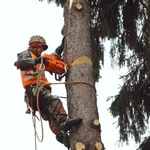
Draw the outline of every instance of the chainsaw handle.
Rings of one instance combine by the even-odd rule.
[[[55,74],[55,80],[57,81],[61,81],[62,79],[66,74],[65,72],[63,75],[61,75]]]

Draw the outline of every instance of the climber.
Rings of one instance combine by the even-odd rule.
[[[38,35],[36,35],[31,37],[29,41],[29,45],[28,49],[17,54],[17,61],[13,64],[18,68],[16,69],[20,69],[22,82],[23,86],[25,90],[25,100],[26,102],[28,98],[28,103],[32,110],[37,111],[38,111],[36,101],[36,97],[35,92],[36,88],[36,84],[38,80],[38,71],[41,61],[41,56],[42,52],[48,49],[48,46],[44,38]],[[61,143],[65,145],[68,149],[70,146],[70,138],[67,131],[68,131],[74,126],[83,120],[81,118],[73,119],[68,118],[68,116],[59,97],[51,95],[51,87],[48,85],[42,88],[39,94],[39,104],[41,115],[44,120],[49,122],[49,125],[52,132],[56,135],[56,139]],[[62,41],[62,43],[55,51],[53,54],[58,56],[61,57],[61,54],[63,50],[64,37]],[[40,85],[44,84],[44,83],[48,82],[47,78],[45,77],[44,70],[43,71],[40,80]]]

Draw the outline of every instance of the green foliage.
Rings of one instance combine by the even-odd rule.
[[[150,31],[149,27],[150,20],[149,16],[150,12],[149,6],[150,4],[150,0],[146,1],[142,0],[138,1],[130,0],[123,1],[118,1],[120,9],[120,16],[117,37],[113,39],[111,38],[112,45],[111,50],[112,61],[117,58],[117,65],[121,67],[125,65],[128,67],[129,71],[130,72],[120,78],[124,80],[124,83],[119,92],[119,94],[114,96],[109,99],[114,99],[110,107],[110,111],[113,117],[118,118],[117,126],[118,126],[120,134],[120,141],[127,142],[128,144],[129,137],[134,137],[136,142],[141,142],[141,136],[145,134],[147,130],[147,124],[149,119],[150,109],[150,81],[149,77],[150,73],[150,46],[149,41]]]
[[[134,65],[133,65],[131,70],[128,74],[121,77],[125,81],[123,86],[122,86],[120,91],[118,95],[109,98],[108,100],[114,98],[114,100],[109,108],[111,113],[113,117],[117,117],[118,119],[117,125],[120,129],[120,140],[128,142],[129,136],[133,136],[136,142],[140,142],[141,140],[141,136],[146,133],[149,119],[150,111],[150,88],[149,71],[148,62],[144,60],[139,63]]]

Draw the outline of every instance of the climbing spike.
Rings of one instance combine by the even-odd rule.
[[[77,142],[75,148],[76,146],[76,150],[85,150],[85,145],[81,142]]]
[[[96,142],[95,146],[95,150],[102,150],[102,143],[100,142]]]

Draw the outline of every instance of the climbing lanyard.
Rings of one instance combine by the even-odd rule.
[[[41,76],[44,70],[45,70],[45,66],[43,62],[43,58],[41,58],[41,62],[40,66],[38,70],[37,82],[34,92],[35,97],[36,95],[38,90],[40,86]]]
[[[40,86],[41,76],[43,72],[44,69],[45,71],[45,66],[43,62],[43,58],[41,58],[41,63],[39,68],[38,69],[37,83],[34,91],[34,96],[36,96],[39,88]],[[43,128],[42,119],[40,115],[41,124],[42,132],[42,136],[41,141],[39,138],[36,131],[36,117],[35,112],[32,112],[32,118],[34,127],[34,131],[35,135],[34,133],[35,137],[35,150],[37,150],[37,147],[36,136],[41,143],[43,140]]]

